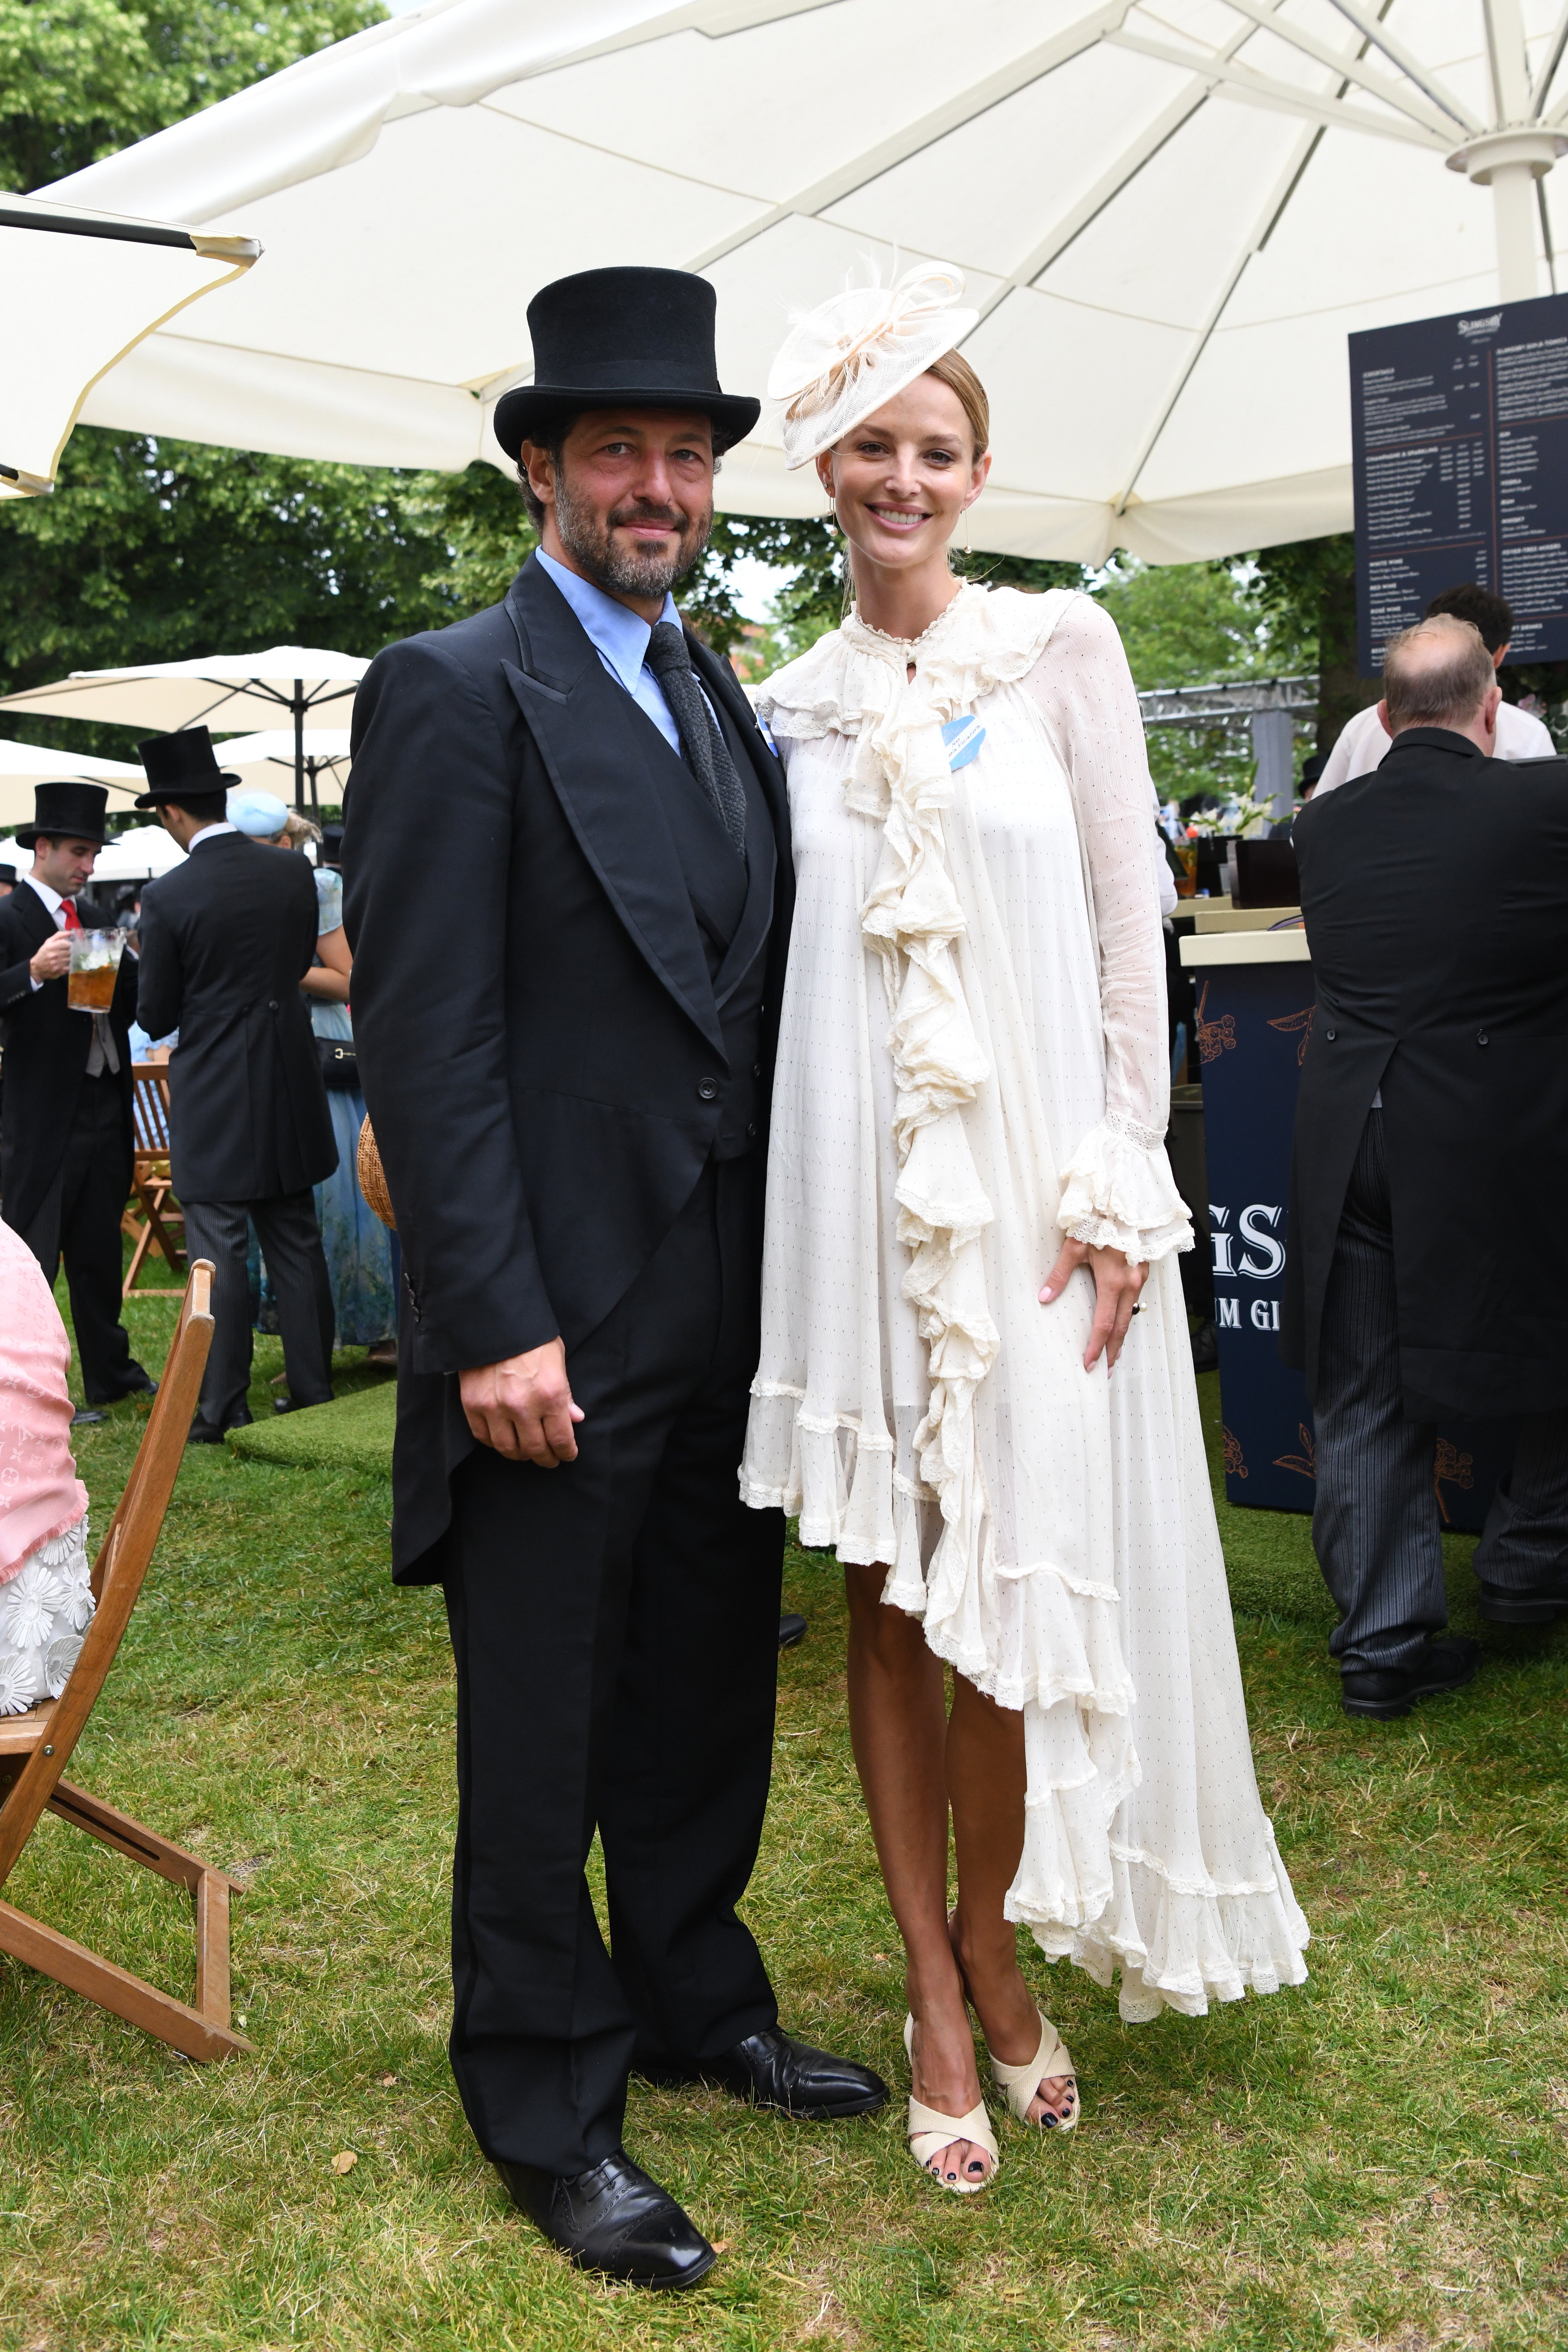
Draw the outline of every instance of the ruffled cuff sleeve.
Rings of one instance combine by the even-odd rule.
[[[1121,1249],[1131,1262],[1150,1262],[1194,1246],[1190,1214],[1174,1184],[1162,1137],[1113,1114],[1098,1123],[1082,1138],[1065,1171],[1057,1223],[1068,1235],[1089,1245]]]

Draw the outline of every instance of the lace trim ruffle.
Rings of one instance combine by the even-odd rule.
[[[0,1588],[0,1717],[26,1712],[42,1700],[58,1696],[73,1667],[94,1608],[87,1549],[88,1523],[85,1515],[68,1528],[33,1549],[17,1570]]]
[[[1033,667],[1074,591],[1053,591],[1041,595],[965,584],[929,629],[915,641],[896,640],[868,625],[856,614],[753,691],[754,707],[773,737],[809,740],[833,733],[853,737],[887,719],[889,685],[901,688],[909,663],[916,663],[918,677],[910,691],[932,706],[944,722],[1000,685],[1016,683]],[[875,791],[874,762],[868,762],[863,782]]]
[[[1131,1262],[1146,1263],[1194,1246],[1190,1212],[1175,1187],[1163,1139],[1122,1117],[1112,1115],[1100,1121],[1081,1139],[1065,1170],[1058,1220],[1064,1233],[1089,1245],[1121,1249]]]

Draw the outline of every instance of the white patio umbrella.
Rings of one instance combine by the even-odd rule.
[[[222,741],[214,748],[224,772],[238,774],[242,782],[273,793],[281,789],[284,772],[295,774],[298,746],[292,731],[279,729]],[[310,786],[312,807],[319,804],[321,788],[329,783],[339,800],[350,771],[350,730],[344,729],[305,729],[302,734],[304,770]]]
[[[247,270],[261,250],[250,237],[208,235],[158,220],[132,218],[6,194],[0,197],[0,282],[5,288],[8,331],[0,344],[0,498],[45,494],[51,490],[60,455],[93,383],[145,336],[200,297]]]
[[[160,824],[151,824],[124,829],[99,855],[93,869],[93,885],[108,881],[140,880],[154,877],[184,862],[187,854]]]
[[[108,813],[131,807],[136,795],[145,790],[145,778],[140,766],[101,758],[93,758],[0,738],[0,824],[16,824],[30,821],[34,813],[34,786],[46,782],[79,779],[103,784],[109,791]]]
[[[1346,332],[1548,290],[1556,265],[1544,184],[1568,127],[1564,0],[451,0],[365,31],[60,184],[58,198],[150,206],[213,224],[240,207],[267,244],[268,266],[146,341],[94,391],[92,421],[321,458],[452,467],[498,452],[487,423],[495,397],[531,371],[525,305],[542,281],[611,261],[702,270],[720,293],[720,371],[727,389],[760,391],[793,308],[816,304],[867,257],[887,273],[926,257],[960,265],[982,318],[964,347],[993,394],[995,468],[973,524],[980,546],[1098,561],[1118,543],[1152,561],[1180,561],[1347,527],[1352,516]],[[814,474],[785,475],[768,419],[721,474],[721,501],[743,513],[820,513]]]
[[[291,719],[297,807],[303,808],[307,772],[304,741],[306,715],[321,709],[345,719],[369,660],[327,649],[284,646],[248,655],[225,656],[110,670],[74,672],[62,681],[0,698],[0,709],[142,727],[149,735],[205,723],[216,730],[287,715]]]

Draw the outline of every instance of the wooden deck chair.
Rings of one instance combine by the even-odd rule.
[[[122,1217],[122,1229],[135,1244],[122,1287],[122,1297],[174,1297],[177,1289],[169,1283],[138,1286],[138,1277],[151,1249],[157,1248],[176,1278],[184,1272],[184,1255],[169,1228],[184,1224],[183,1214],[174,1203],[171,1179],[168,1084],[166,1065],[135,1064],[132,1067],[133,1167],[132,1194]]]
[[[230,2026],[228,1904],[237,1882],[61,1778],[111,1666],[156,1545],[198,1396],[214,1328],[209,1301],[214,1265],[204,1258],[192,1267],[173,1344],[128,1482],[97,1554],[90,1580],[98,1603],[75,1665],[58,1698],[20,1716],[0,1717],[0,1885],[4,1886],[46,1808],[134,1862],[194,1892],[196,2000],[188,2007],[0,1899],[0,1948],[195,2058],[207,2061],[252,2046]]]

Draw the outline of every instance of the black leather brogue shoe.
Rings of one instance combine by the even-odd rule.
[[[1479,1609],[1482,1619],[1494,1623],[1523,1627],[1547,1626],[1568,1612],[1568,1573],[1561,1573],[1551,1583],[1528,1591],[1519,1591],[1480,1581]]]
[[[1481,1644],[1462,1636],[1430,1642],[1408,1666],[1384,1669],[1350,1668],[1342,1672],[1342,1706],[1347,1715],[1389,1719],[1405,1717],[1418,1701],[1460,1689],[1474,1679],[1482,1658]]]
[[[713,2266],[717,2254],[678,2202],[628,2158],[623,2148],[576,2175],[560,2177],[518,2163],[499,2166],[515,2204],[580,2268],[653,2289],[679,2288],[694,2285]]]
[[[824,2121],[878,2112],[888,2098],[887,2086],[871,2069],[796,2041],[777,2026],[754,2033],[717,2056],[699,2062],[637,2060],[637,2071],[652,2082],[666,2084],[700,2081],[716,2082],[742,2099],[801,2120]]]

